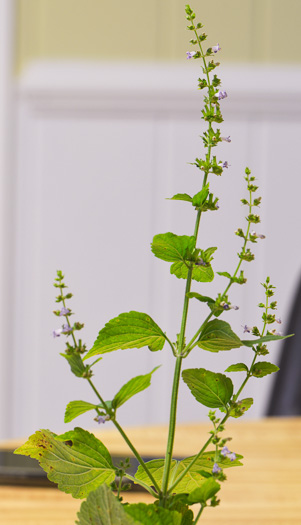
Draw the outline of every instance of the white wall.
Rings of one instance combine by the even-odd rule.
[[[185,282],[169,275],[169,265],[153,257],[149,246],[154,234],[169,231],[179,234],[193,234],[194,210],[186,203],[163,200],[177,192],[197,192],[200,185],[199,172],[187,163],[204,154],[200,137],[203,127],[200,112],[202,99],[196,85],[199,72],[190,62],[180,65],[46,63],[33,65],[24,73],[16,90],[17,113],[15,222],[15,258],[13,270],[14,306],[11,358],[13,364],[8,394],[12,400],[13,427],[10,435],[24,436],[43,426],[58,432],[64,429],[63,420],[65,406],[69,400],[80,399],[93,402],[94,398],[84,381],[72,376],[65,361],[58,354],[64,350],[63,340],[51,338],[51,331],[59,325],[53,314],[55,290],[52,285],[57,268],[66,273],[66,281],[75,295],[72,306],[77,315],[74,319],[85,322],[84,338],[89,348],[106,321],[131,309],[149,313],[173,341],[179,328]],[[279,313],[286,320],[295,284],[300,272],[301,248],[298,238],[300,177],[299,148],[301,129],[300,70],[279,68],[225,67],[220,72],[229,96],[223,103],[225,122],[221,127],[223,135],[231,135],[232,142],[216,148],[218,158],[229,161],[231,167],[223,178],[212,178],[212,188],[220,200],[220,212],[205,215],[201,225],[199,247],[220,246],[213,265],[216,271],[233,271],[241,243],[233,231],[244,224],[244,210],[239,201],[245,194],[244,169],[247,164],[259,180],[263,202],[261,211],[262,223],[257,229],[268,237],[255,246],[256,262],[244,265],[249,280],[246,286],[233,288],[231,299],[241,309],[228,315],[238,335],[242,334],[241,324],[258,322],[257,304],[263,297],[260,285],[268,273],[278,290]],[[120,412],[121,423],[142,424],[167,421],[172,373],[172,359],[167,348],[161,353],[150,353],[147,349],[120,351],[107,355],[97,366],[96,384],[107,400],[122,384],[135,375],[149,371],[157,364],[165,365],[153,376],[153,387],[128,403]],[[184,368],[205,367],[222,371],[232,362],[252,359],[249,350],[239,349],[229,353],[212,354],[196,349],[184,364]],[[202,420],[209,411],[197,404],[183,385],[179,421]],[[271,377],[260,381],[255,379],[246,394],[254,396],[257,403],[250,413],[251,418],[264,414]],[[207,310],[197,305],[192,305],[191,333]],[[224,289],[226,281],[217,276],[212,287],[215,293]],[[94,426],[91,416],[82,416],[74,424]],[[210,285],[194,283],[193,289],[208,294]]]

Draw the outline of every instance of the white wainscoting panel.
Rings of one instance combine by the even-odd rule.
[[[150,245],[153,235],[169,231],[180,234],[193,233],[194,210],[186,203],[164,200],[178,192],[197,193],[201,181],[199,172],[188,163],[204,153],[200,138],[204,124],[200,117],[202,99],[196,86],[199,73],[194,64],[185,61],[185,65],[45,63],[32,65],[20,79],[16,91],[18,115],[16,149],[16,229],[15,234],[13,368],[12,376],[14,436],[26,435],[43,426],[61,432],[65,406],[69,400],[82,399],[93,402],[94,397],[85,381],[73,377],[60,354],[64,349],[63,338],[53,339],[50,332],[61,324],[53,315],[55,290],[52,285],[56,270],[62,269],[73,296],[74,319],[86,324],[81,335],[89,348],[105,323],[122,312],[136,310],[149,313],[173,341],[179,328],[185,282],[169,275],[169,265],[151,256]],[[236,228],[244,225],[244,210],[239,201],[245,195],[244,168],[248,164],[259,181],[262,198],[262,224],[256,229],[267,235],[267,240],[255,245],[256,262],[244,267],[249,280],[246,286],[233,288],[230,299],[241,308],[227,315],[238,334],[242,333],[241,325],[258,323],[257,303],[262,300],[261,283],[268,273],[277,289],[281,315],[286,322],[301,263],[301,247],[298,241],[300,178],[299,146],[301,134],[300,70],[288,69],[285,76],[280,68],[224,67],[221,75],[230,97],[223,102],[225,122],[221,127],[223,135],[231,135],[232,143],[219,145],[217,156],[232,165],[224,177],[211,179],[211,189],[220,199],[219,213],[207,213],[202,220],[199,247],[219,246],[213,266],[218,271],[233,271],[241,243],[234,233]],[[167,349],[153,354],[146,349],[121,351],[106,355],[96,368],[95,383],[106,399],[114,395],[121,385],[135,375],[148,372],[159,363],[163,365],[153,376],[153,387],[135,398],[120,410],[120,422],[127,425],[164,422],[168,419],[172,374],[172,357]],[[222,372],[230,363],[252,359],[249,349],[239,349],[231,353],[212,354],[196,349],[184,363],[184,367],[209,367]],[[260,381],[255,379],[245,394],[256,397],[250,418],[264,414],[272,378]],[[209,411],[195,402],[183,384],[179,421],[202,420]],[[191,302],[190,334],[197,328],[207,309]],[[210,293],[222,291],[227,283],[217,276]],[[78,418],[78,424],[94,427],[90,415]],[[208,294],[210,285],[194,283],[193,289]],[[280,348],[275,345],[275,357]]]

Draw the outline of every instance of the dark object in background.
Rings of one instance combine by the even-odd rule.
[[[300,280],[296,296],[295,296],[287,331],[288,334],[295,334],[295,336],[284,340],[282,344],[281,357],[279,366],[280,370],[276,375],[267,412],[267,416],[292,416],[301,415],[301,280]]]

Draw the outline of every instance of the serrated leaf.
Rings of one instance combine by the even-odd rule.
[[[69,402],[66,408],[64,420],[65,423],[68,423],[80,415],[97,407],[97,405],[91,404],[91,403],[79,400],[75,400],[77,401],[73,401]]]
[[[138,503],[136,504],[132,504],[124,507],[127,514],[128,515],[135,520],[135,524],[152,525],[182,525],[182,516],[179,512],[173,511],[159,507],[153,504]]]
[[[47,430],[41,430],[32,435],[27,442],[15,451],[16,454],[26,455],[38,460],[41,466],[45,471],[50,481],[58,484],[58,488],[62,491],[72,495],[75,498],[83,498],[100,485],[104,483],[108,485],[115,479],[115,470],[109,452],[102,442],[92,434],[80,428],[75,428],[74,430],[58,436]]]
[[[236,364],[231,365],[224,371],[227,372],[239,372],[243,371],[248,372],[248,366],[243,363],[238,363]]]
[[[91,350],[86,354],[85,359],[95,355],[102,354],[120,349],[140,348],[146,346],[152,351],[162,350],[165,342],[166,336],[155,322],[147,314],[133,311],[127,313],[123,313],[108,322],[105,326],[99,333],[97,338]]]
[[[158,366],[153,369],[150,373],[143,375],[137,376],[133,378],[124,385],[121,388],[112,401],[112,406],[115,410],[123,404],[129,399],[138,393],[144,390],[150,386],[152,374],[160,367]]]
[[[196,241],[194,236],[179,236],[169,232],[164,234],[159,234],[154,237],[152,242],[151,249],[155,256],[167,262],[182,261],[186,260],[190,258],[195,248],[195,243]]]
[[[186,201],[191,203],[192,201],[192,197],[185,193],[186,194],[180,194],[180,193],[175,195],[171,198],[167,200],[175,200]]]
[[[210,264],[207,266],[199,266],[193,265],[192,275],[192,279],[199,282],[211,282],[214,277],[214,273]],[[176,275],[176,277],[186,279],[188,274],[188,265],[184,262],[179,261],[172,264],[170,269],[170,273]]]
[[[77,515],[79,521],[76,521],[76,525],[140,525],[126,513],[124,507],[108,487],[104,484],[89,494],[86,501],[81,504],[80,511]]]
[[[272,373],[279,371],[279,367],[271,363],[267,362],[256,362],[251,369],[252,376],[255,377],[260,378]]]
[[[190,493],[188,497],[188,503],[191,505],[196,503],[200,503],[205,505],[208,500],[213,498],[217,493],[220,489],[219,483],[212,478],[208,478],[203,482],[201,486]]]
[[[83,363],[82,357],[78,354],[74,353],[70,354],[63,353],[59,354],[64,357],[68,362],[70,366],[72,372],[75,376],[79,377],[83,377],[83,375],[86,370],[85,366]]]
[[[230,325],[226,322],[221,320],[216,319],[207,323],[207,324],[203,330],[199,339],[197,343],[199,347],[205,350],[213,352],[225,351],[242,346],[242,343],[238,336],[233,332]]]
[[[184,381],[187,385],[198,402],[210,408],[215,408],[226,407],[233,394],[233,385],[231,379],[222,374],[212,372],[201,368],[199,369],[187,369],[182,372],[182,376]]]
[[[215,302],[216,301],[212,298],[207,296],[204,296],[198,293],[194,292],[190,292],[185,295],[190,298],[196,298],[198,301],[207,303],[214,304]]]
[[[149,470],[153,476],[158,485],[161,486],[163,478],[165,459],[155,459],[147,462],[146,464]],[[144,470],[140,465],[135,475],[135,478],[145,483],[151,487],[153,483]],[[170,473],[170,478],[173,479],[175,473],[177,468],[177,461],[172,459]]]
[[[270,334],[268,335],[266,335],[257,339],[251,340],[241,340],[241,341],[243,345],[248,347],[252,347],[255,345],[267,342],[285,339],[293,336],[295,334],[291,334],[284,336],[282,336]]]

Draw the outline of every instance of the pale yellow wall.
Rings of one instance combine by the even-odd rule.
[[[184,10],[187,0],[17,0],[17,31],[16,58],[17,70],[22,69],[29,61],[39,59],[65,59],[148,60],[181,60],[189,48],[188,41],[190,33],[184,29],[186,24]],[[243,61],[300,62],[301,0],[192,0],[191,6],[205,25],[205,30],[210,34],[209,45],[219,42],[223,49],[223,61]]]

